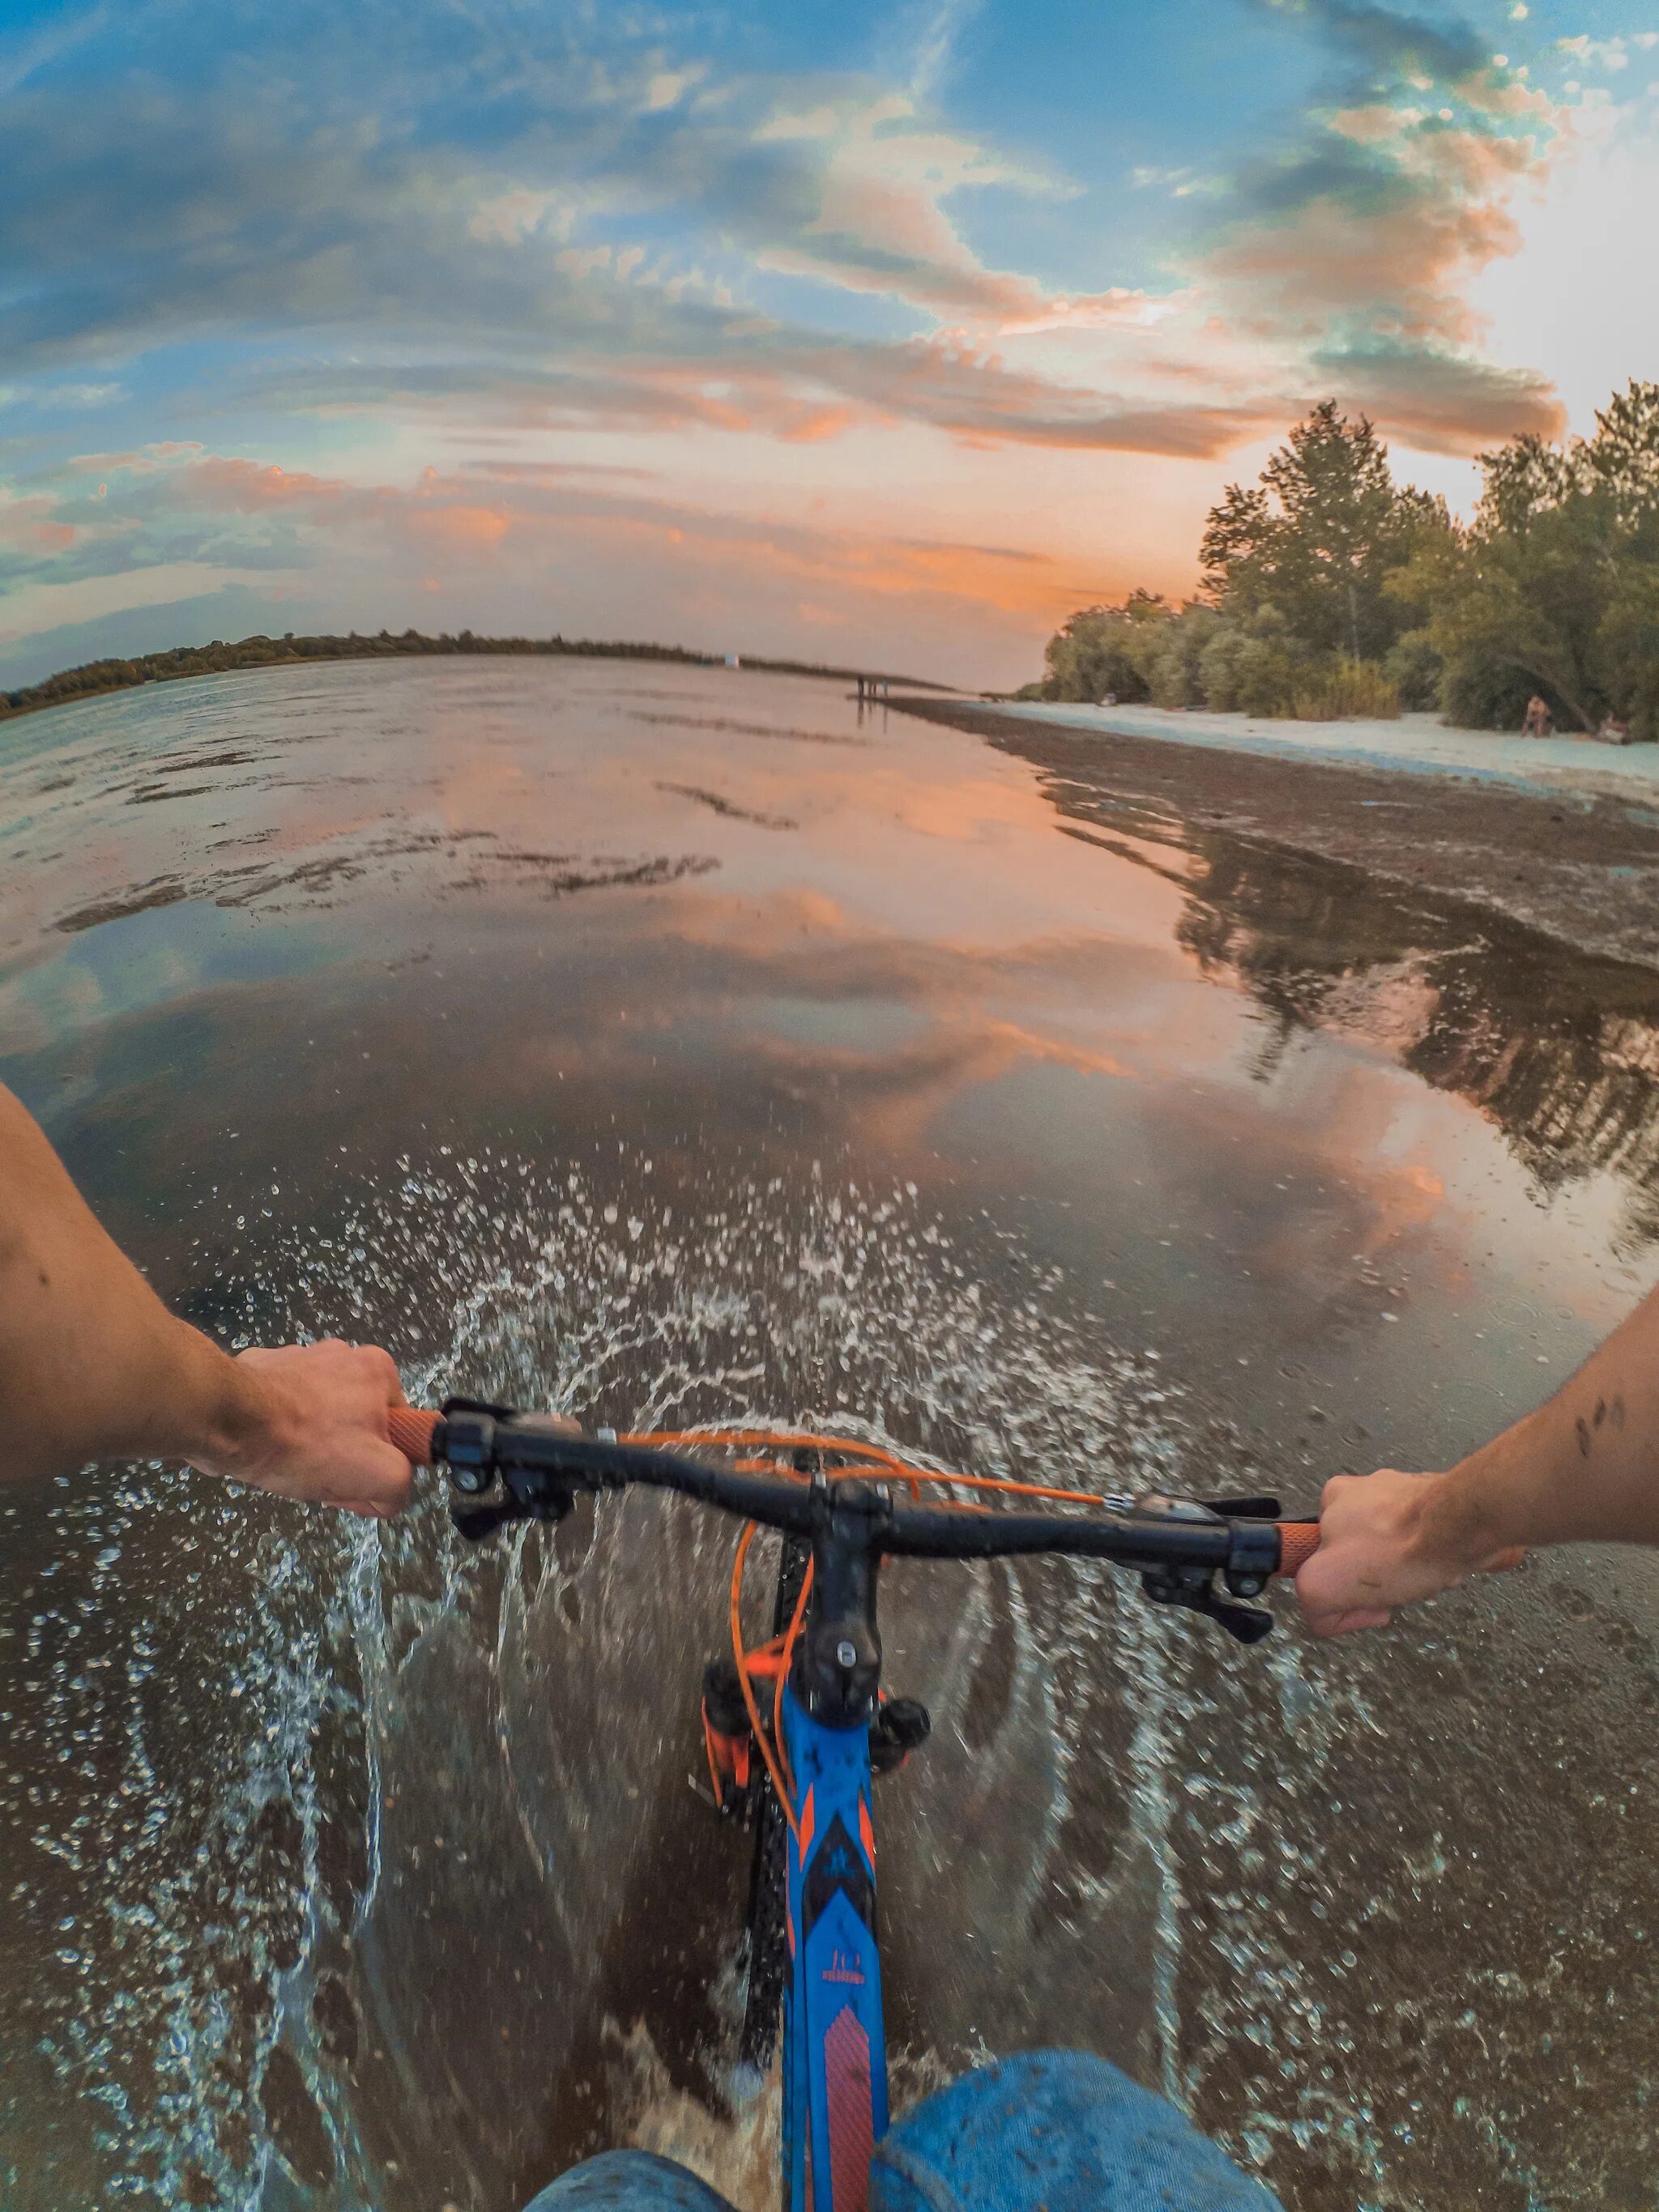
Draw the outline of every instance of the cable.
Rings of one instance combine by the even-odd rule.
[[[773,1721],[777,1756],[793,1799],[794,1780],[788,1759],[782,1724],[782,1700],[793,1661],[795,1646],[799,1639],[813,1580],[814,1563],[808,1558],[788,1631],[784,1637],[774,1694]]]
[[[730,1589],[730,1627],[738,1681],[750,1726],[791,1832],[799,1845],[799,1826],[791,1796],[762,1723],[747,1668],[748,1656],[743,1641],[740,1610],[744,1568],[759,1524],[750,1522],[744,1525],[736,1550]]]

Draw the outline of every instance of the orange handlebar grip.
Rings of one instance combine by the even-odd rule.
[[[388,1426],[391,1443],[417,1467],[434,1463],[431,1439],[441,1417],[429,1409],[398,1406],[389,1408]]]
[[[1316,1521],[1304,1522],[1285,1522],[1278,1524],[1281,1540],[1281,1559],[1279,1573],[1285,1577],[1293,1577],[1319,1547],[1321,1538],[1320,1523]]]

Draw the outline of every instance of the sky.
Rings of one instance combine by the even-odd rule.
[[[1002,687],[1037,673],[1044,638],[1073,609],[1143,586],[1189,592],[1205,510],[1327,394],[1376,420],[1402,477],[1471,505],[1480,452],[1514,434],[1583,432],[1613,389],[1659,373],[1659,0],[1511,0],[1420,14],[1355,0],[744,0],[686,9],[599,0],[109,0],[49,7],[0,0],[0,682],[20,683],[93,657],[265,631],[419,629],[643,638]]]

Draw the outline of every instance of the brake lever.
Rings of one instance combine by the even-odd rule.
[[[562,1520],[569,1511],[574,1499],[567,1492],[530,1504],[514,1501],[501,1505],[463,1506],[451,1503],[450,1519],[458,1534],[471,1544],[483,1541],[513,1522],[528,1520],[555,1523]]]
[[[1282,1516],[1281,1501],[1277,1496],[1265,1494],[1206,1498],[1198,1501],[1209,1510],[1224,1518],[1279,1521]]]
[[[1200,1580],[1187,1580],[1164,1571],[1143,1572],[1141,1582],[1144,1595],[1154,1603],[1182,1607],[1216,1621],[1236,1640],[1246,1644],[1256,1644],[1272,1632],[1273,1616],[1263,1608],[1240,1604],[1218,1595],[1212,1576],[1206,1574]]]

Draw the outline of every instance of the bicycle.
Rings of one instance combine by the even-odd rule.
[[[878,1934],[872,1778],[902,1764],[926,1740],[931,1723],[923,1706],[883,1692],[876,1597],[880,1562],[889,1556],[963,1560],[1047,1554],[1100,1559],[1139,1573],[1147,1599],[1200,1612],[1249,1644],[1270,1632],[1273,1615],[1252,1603],[1276,1574],[1292,1574],[1318,1545],[1316,1522],[1282,1522],[1272,1497],[1197,1500],[1103,1493],[915,1468],[880,1448],[842,1438],[754,1429],[584,1437],[550,1417],[452,1396],[439,1413],[400,1407],[391,1412],[391,1438],[414,1463],[446,1468],[456,1528],[477,1541],[520,1520],[560,1521],[580,1495],[644,1485],[687,1496],[742,1520],[730,1591],[731,1657],[705,1668],[702,1718],[712,1795],[721,1815],[757,1835],[747,1923],[748,1990],[740,2054],[763,2074],[781,2034],[783,2212],[866,2212],[870,2161],[889,2120]],[[759,1528],[783,1539],[769,1643],[748,1650],[741,1620],[745,1568]],[[938,1506],[920,1503],[924,1485],[971,1493]],[[691,1445],[735,1455],[728,1468],[687,1455]],[[1028,1501],[1020,1510],[994,1510],[986,1498]],[[1031,1511],[1032,1501],[1084,1512]]]

